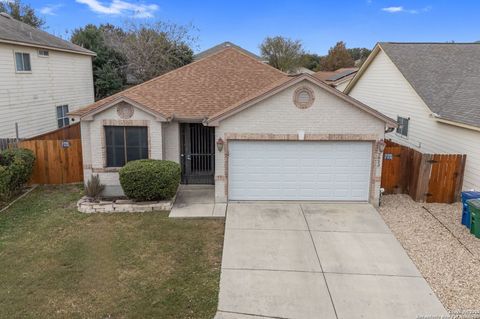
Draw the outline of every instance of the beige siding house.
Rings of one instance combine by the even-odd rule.
[[[13,19],[7,15],[0,13],[0,138],[10,138],[16,136],[15,123],[18,123],[19,137],[26,138],[50,131],[71,123],[66,113],[94,102],[93,76],[92,71],[92,57],[94,53]]]
[[[288,75],[265,64],[236,46],[226,45],[201,55],[195,62],[112,96],[72,113],[81,121],[84,172],[85,182],[94,174],[98,174],[106,186],[105,195],[116,196],[123,194],[119,182],[118,171],[128,161],[144,158],[171,160],[180,163],[182,168],[182,184],[215,184],[215,201],[222,202],[233,200],[301,200],[378,202],[381,170],[381,146],[385,131],[396,126],[395,121],[329,86],[309,74]]]
[[[397,130],[386,135],[387,138],[425,153],[454,153],[467,154],[463,189],[480,189],[480,90],[480,66],[480,44],[413,44],[379,43],[354,79],[346,89],[346,93],[392,118],[399,119],[400,126]]]

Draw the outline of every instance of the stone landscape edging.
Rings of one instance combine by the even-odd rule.
[[[170,200],[162,201],[134,202],[136,201],[126,199],[108,200],[102,200],[98,202],[94,202],[90,200],[87,196],[83,196],[77,203],[77,208],[79,212],[86,213],[119,213],[142,212],[165,211],[170,211],[172,207],[175,200],[175,197]]]

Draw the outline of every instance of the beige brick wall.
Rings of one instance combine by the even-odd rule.
[[[85,183],[89,179],[92,173],[99,175],[102,183],[106,185],[106,189],[105,193],[112,196],[123,195],[119,182],[118,172],[114,169],[106,168],[106,161],[104,125],[148,126],[149,158],[154,159],[163,159],[162,134],[162,123],[157,121],[149,114],[137,108],[136,107],[133,117],[127,120],[123,120],[118,116],[115,105],[107,110],[95,115],[93,121],[81,121],[84,174]]]
[[[172,122],[168,123],[163,123],[164,145],[164,159],[174,161],[180,164],[180,127],[178,122]]]
[[[306,136],[316,140],[334,140],[349,139],[348,134],[354,139],[362,135],[367,140],[378,140],[384,137],[385,124],[380,120],[354,106],[349,104],[330,93],[305,81],[304,83],[300,83],[222,121],[216,129],[216,141],[220,137],[226,141],[229,134],[235,133],[252,134],[272,134],[276,135],[287,134],[298,136],[298,130],[305,131]],[[216,201],[222,202],[227,200],[227,189],[226,185],[228,176],[225,171],[225,153],[216,150],[216,171],[215,176],[216,184],[215,191]],[[296,108],[292,99],[294,91],[301,85],[306,85],[314,90],[315,100],[311,108],[303,109]],[[371,195],[373,204],[377,203],[380,184],[379,177],[381,173],[381,167],[374,161],[373,169],[374,173]],[[378,158],[375,153],[372,158]],[[284,139],[291,139],[289,136]]]

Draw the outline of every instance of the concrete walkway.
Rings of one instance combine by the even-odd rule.
[[[175,202],[169,215],[169,217],[176,218],[187,218],[220,217],[225,217],[226,208],[227,204],[223,203],[219,203],[215,204],[214,185],[180,185]]]
[[[359,318],[416,318],[421,315],[447,315],[446,311],[407,255],[374,208],[368,204],[283,204],[230,203],[228,207],[223,255],[218,313],[214,319],[292,318],[321,319],[338,318],[352,319]]]

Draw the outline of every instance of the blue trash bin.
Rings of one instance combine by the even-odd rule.
[[[462,214],[462,224],[466,226],[466,227],[470,229],[471,225],[470,224],[470,214],[468,206],[466,202],[471,199],[480,199],[480,192],[472,191],[467,191],[461,193],[463,207]]]

